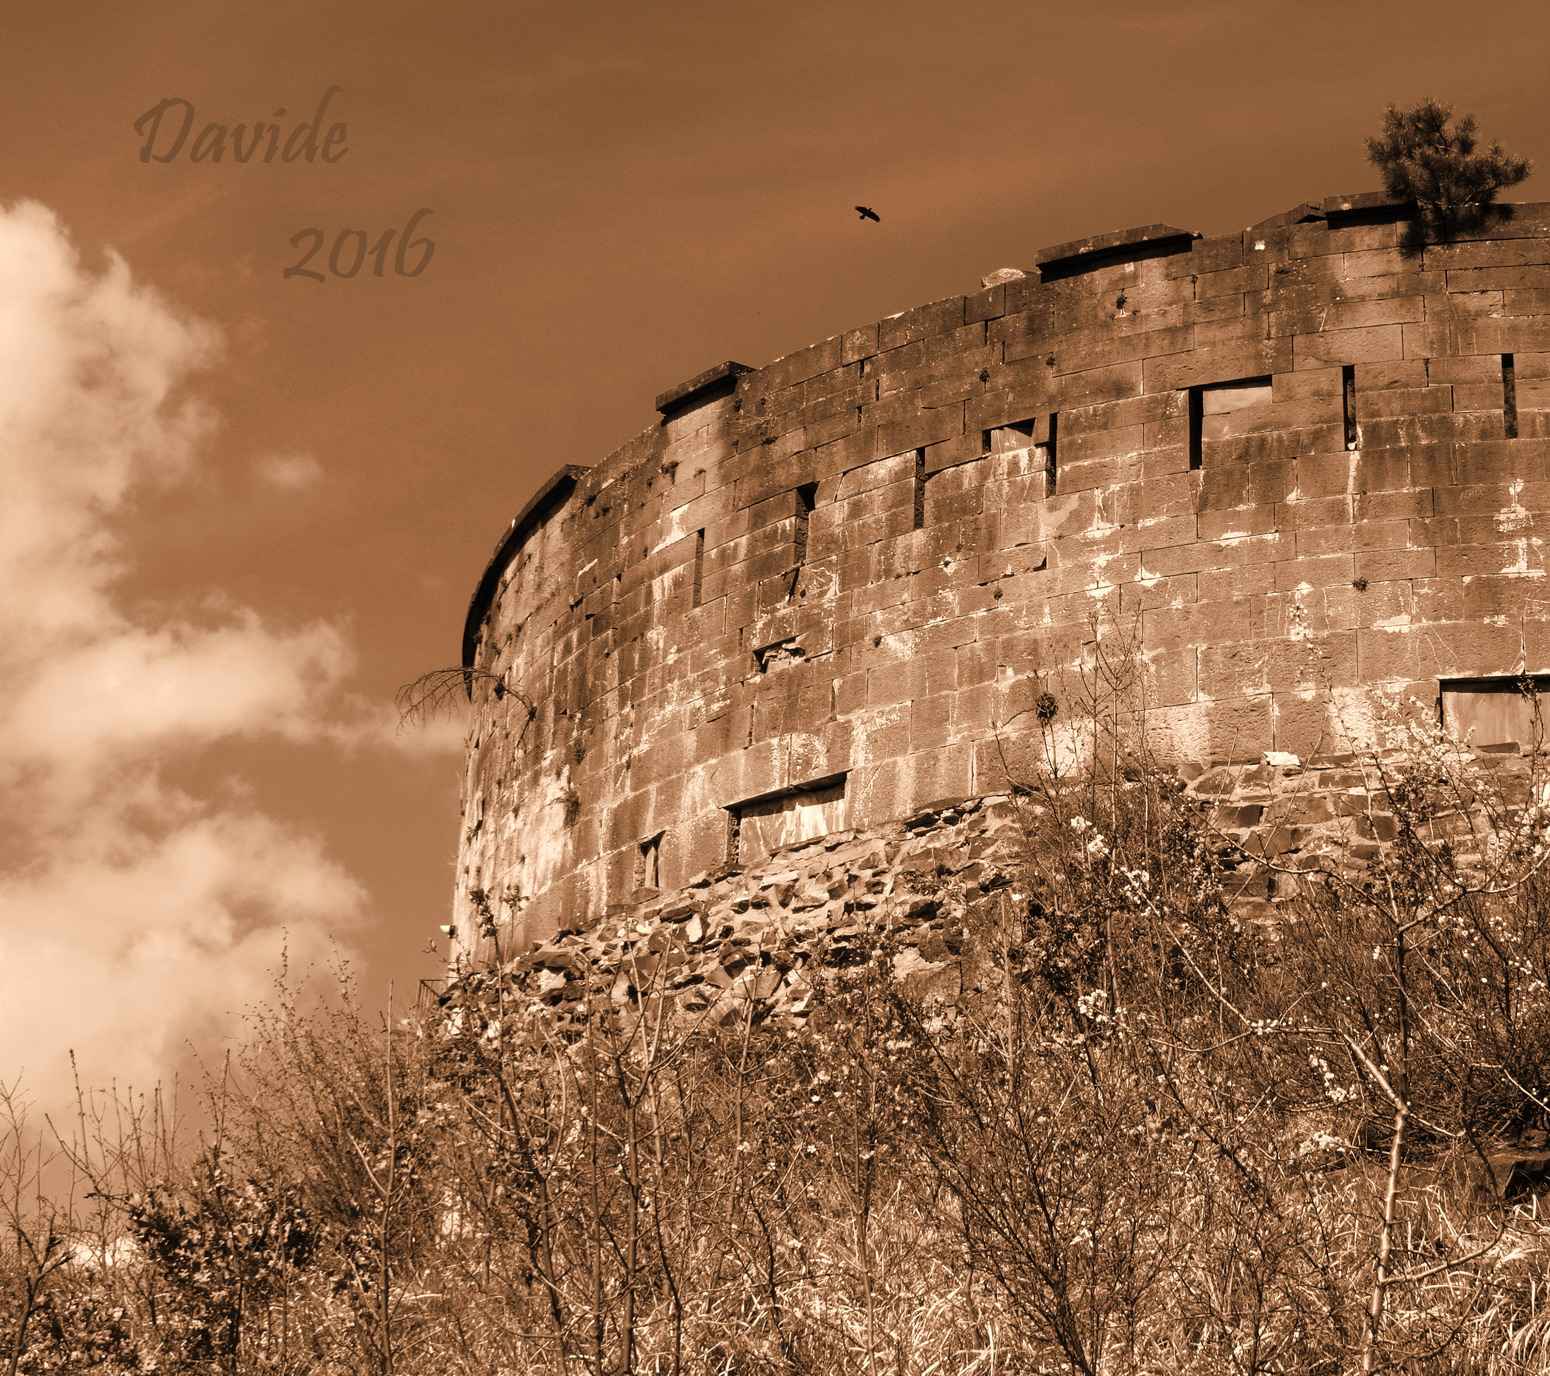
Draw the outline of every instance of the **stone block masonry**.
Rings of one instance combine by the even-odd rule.
[[[774,1016],[800,1022],[826,972],[884,957],[904,989],[954,1004],[1002,979],[988,934],[1004,930],[1024,912],[1028,852],[1040,803],[994,794],[945,800],[910,816],[860,832],[835,827],[698,875],[672,892],[644,882],[626,902],[513,950],[502,942],[503,972],[513,991],[552,1008],[561,1035],[585,1029],[587,994],[605,987],[611,1002],[649,1007],[658,995],[689,1020]],[[1393,838],[1398,824],[1374,785],[1380,759],[1333,756],[1310,766],[1283,752],[1269,752],[1259,765],[1183,766],[1185,812],[1214,840],[1226,895],[1239,919],[1269,919],[1277,900],[1293,896],[1305,870],[1321,863],[1359,863]],[[1533,787],[1532,760],[1515,752],[1484,755],[1478,761],[1507,799],[1525,803]],[[1468,850],[1468,823],[1455,832]]]
[[[658,396],[659,420],[593,467],[564,467],[509,526],[472,599],[462,644],[473,696],[455,905],[466,952],[479,890],[520,941],[590,924],[634,895],[647,871],[661,893],[682,891],[697,875],[842,832],[877,835],[937,800],[996,795],[1041,728],[1031,704],[1045,691],[1061,700],[1091,651],[1096,617],[1139,630],[1152,747],[1180,767],[1258,766],[1266,751],[1317,757],[1366,746],[1363,696],[1378,687],[1436,702],[1441,680],[1550,671],[1550,604],[1543,551],[1550,534],[1550,205],[1521,205],[1477,236],[1407,251],[1402,207],[1338,196],[1217,238],[1160,225],[1061,244],[993,285],[837,334],[758,369],[722,362]]]

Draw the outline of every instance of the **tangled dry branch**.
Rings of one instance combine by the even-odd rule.
[[[461,699],[472,699],[475,683],[488,682],[493,696],[498,702],[508,696],[515,698],[525,708],[528,722],[537,714],[537,707],[526,694],[509,686],[502,676],[483,669],[461,666],[434,669],[401,686],[395,694],[395,704],[399,712],[401,728],[421,725],[457,709]]]

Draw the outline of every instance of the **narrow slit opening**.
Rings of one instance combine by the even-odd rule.
[[[693,565],[691,607],[698,607],[702,605],[703,587],[703,573],[705,538],[705,531],[702,527],[696,532]]]
[[[925,501],[926,473],[925,448],[916,448],[913,481],[913,529],[924,529],[926,508]],[[986,431],[986,446],[988,450],[990,432]]]
[[[659,832],[640,843],[637,865],[637,887],[660,888],[660,850],[664,832]]]
[[[1503,410],[1504,430],[1506,438],[1517,438],[1519,434],[1515,370],[1515,357],[1513,353],[1503,353],[1502,358]]]
[[[1191,470],[1200,470],[1203,464],[1203,388],[1193,387],[1188,390],[1188,465]]]
[[[1048,428],[1048,439],[1043,447],[1044,451],[1046,486],[1046,496],[1054,496],[1057,489],[1058,465],[1057,455],[1058,441],[1058,412],[1052,412],[1049,417]]]
[[[1345,447],[1351,451],[1356,448],[1358,443],[1356,400],[1355,369],[1354,365],[1343,365],[1342,370],[1342,397]]]
[[[815,507],[818,484],[814,482],[800,485],[796,488],[797,505],[794,537],[795,551],[795,564],[800,565],[805,563],[809,536],[809,519]]]

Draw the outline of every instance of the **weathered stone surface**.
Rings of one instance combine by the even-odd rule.
[[[879,927],[867,913],[896,920],[909,934],[894,958],[894,973],[912,990],[951,996],[959,990],[966,929],[975,922],[975,908],[1010,885],[1022,832],[1006,799],[964,799],[950,807],[883,828],[863,846],[836,844],[832,835],[785,847],[759,866],[700,874],[687,887],[697,894],[692,907],[671,895],[643,898],[585,930],[568,930],[506,958],[503,970],[515,989],[553,1008],[580,1002],[588,969],[606,976],[614,1002],[637,1002],[644,991],[671,993],[684,1013],[699,1013],[725,1002],[728,1016],[755,1004],[759,1015],[804,1015],[817,966],[846,967],[870,960]]]
[[[1163,227],[1080,240],[1037,256],[1042,269],[834,335],[753,371],[726,364],[663,394],[664,415],[591,469],[567,468],[505,533],[471,604],[463,644],[473,700],[456,889],[458,930],[471,938],[477,891],[520,941],[642,914],[710,942],[729,923],[829,919],[836,904],[870,912],[899,899],[894,833],[966,844],[1001,794],[1040,759],[1046,709],[1062,741],[1062,709],[1093,656],[1092,617],[1139,617],[1155,747],[1199,795],[1221,805],[1223,830],[1301,863],[1329,830],[1348,824],[1355,845],[1379,845],[1388,823],[1369,814],[1349,753],[1371,743],[1373,686],[1435,700],[1440,677],[1550,670],[1550,620],[1541,615],[1550,525],[1550,207],[1528,206],[1476,236],[1405,252],[1396,208],[1379,197],[1335,197],[1215,239]],[[795,876],[750,886],[737,826],[754,799],[758,834],[805,838]],[[1508,417],[1502,354],[1514,355],[1516,415]],[[549,961],[575,938],[551,939]]]
[[[746,868],[723,866],[689,878],[681,895],[643,891],[633,903],[611,905],[601,922],[565,930],[504,956],[504,971],[516,992],[579,1019],[590,974],[621,1005],[666,994],[685,1015],[803,1017],[821,971],[863,965],[889,936],[892,970],[907,990],[952,1002],[986,975],[989,952],[980,934],[997,929],[1003,900],[1027,880],[1026,801],[990,795],[945,800],[903,819],[878,825],[871,835],[830,834],[795,843]],[[1286,765],[1271,759],[1199,770],[1186,790],[1223,869],[1226,891],[1240,920],[1268,922],[1314,870],[1365,863],[1396,831],[1377,784],[1378,766],[1393,769],[1395,758],[1332,755]],[[1528,799],[1532,756],[1497,752],[1476,757],[1500,775],[1508,801]],[[1528,1169],[1541,1193],[1544,1160],[1504,1164],[1496,1189],[1526,1190]],[[1468,863],[1468,824],[1460,813],[1458,825],[1461,861]],[[463,955],[485,960],[492,952],[465,948]],[[1447,830],[1451,819],[1441,815],[1433,824]]]

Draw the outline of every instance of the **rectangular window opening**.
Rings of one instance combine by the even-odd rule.
[[[1272,401],[1272,378],[1268,376],[1254,376],[1188,388],[1188,458],[1190,470],[1202,469],[1208,417],[1213,421],[1212,428],[1217,438],[1239,434],[1232,416],[1236,413],[1267,405]]]
[[[1040,416],[1009,422],[983,432],[983,449],[986,454],[996,454],[1034,449],[1042,456],[1048,494],[1053,494],[1055,486],[1058,413],[1050,412],[1047,418],[1047,428],[1041,424]]]
[[[845,823],[846,774],[841,773],[735,804],[729,808],[728,861],[740,865],[755,864],[779,849],[842,829]]]
[[[693,565],[691,607],[698,607],[702,605],[703,583],[703,571],[705,540],[705,531],[702,527],[696,532]]]
[[[1343,365],[1342,370],[1342,397],[1344,432],[1344,437],[1347,450],[1354,450],[1358,444],[1356,402],[1355,365]]]
[[[762,674],[791,666],[800,662],[806,657],[798,635],[791,635],[753,649],[753,655],[757,671]]]
[[[1038,419],[1034,417],[1019,421],[1009,422],[984,432],[984,448],[987,453],[998,453],[1029,448],[1037,441]]]
[[[660,864],[661,842],[666,832],[659,832],[640,843],[637,864],[637,887],[660,888]]]
[[[926,491],[926,458],[924,447],[916,449],[913,482],[913,529],[924,529],[926,509],[925,499]],[[987,447],[989,432],[987,431]]]
[[[1467,733],[1473,746],[1487,750],[1540,748],[1544,742],[1546,716],[1550,714],[1550,674],[1535,674],[1446,679],[1439,682],[1439,711],[1441,723],[1448,732],[1462,739]]]
[[[1519,432],[1515,368],[1515,354],[1505,352],[1501,357],[1503,392],[1503,406],[1504,432],[1506,438],[1518,438]]]

